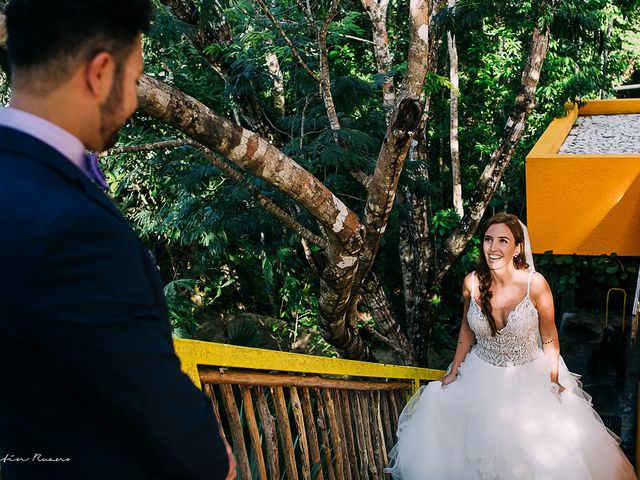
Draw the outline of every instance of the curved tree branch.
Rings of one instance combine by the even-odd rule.
[[[255,133],[245,129],[218,115],[200,102],[184,93],[147,75],[142,75],[138,89],[139,111],[176,128],[206,147],[218,152],[244,170],[270,183],[305,208],[343,244],[352,244],[359,236],[360,222],[357,216],[316,178],[289,157]]]
[[[358,217],[316,178],[289,157],[255,133],[245,129],[221,117],[197,100],[170,86],[143,74],[138,89],[139,111],[178,129],[196,141],[221,154],[247,172],[264,180],[280,190],[310,212],[328,233],[329,242],[325,252],[326,266],[320,273],[320,303],[321,331],[325,339],[334,345],[340,353],[350,358],[371,359],[371,353],[355,327],[345,321],[351,307],[351,295],[358,266],[358,254],[362,248],[363,228]]]

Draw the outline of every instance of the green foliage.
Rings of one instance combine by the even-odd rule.
[[[431,224],[433,231],[433,235],[435,239],[437,248],[441,250],[444,241],[454,230],[458,225],[460,219],[456,211],[452,208],[446,208],[438,211],[434,213]]]
[[[536,256],[536,268],[545,275],[555,295],[560,301],[559,309],[572,309],[577,307],[604,310],[607,292],[611,288],[622,288],[626,290],[628,295],[628,302],[631,302],[636,283],[638,268],[638,263],[636,259],[619,257],[614,254],[591,257],[574,255],[556,255],[546,254]]]
[[[372,174],[386,127],[381,88],[390,75],[398,85],[407,67],[408,0],[391,0],[387,24],[394,70],[379,74],[373,54],[371,22],[358,1],[341,1],[339,12],[329,30],[327,40],[332,92],[342,130],[332,132],[318,84],[307,74],[260,7],[251,0],[228,0],[220,2],[231,41],[218,41],[213,34],[208,45],[198,49],[190,43],[195,27],[176,20],[160,3],[152,31],[145,40],[146,71],[160,80],[176,85],[229,119],[237,119],[248,129],[270,132],[269,140],[322,181],[355,212],[362,215],[366,193],[349,173],[350,168]],[[164,280],[175,332],[188,336],[196,335],[199,327],[226,312],[252,312],[271,319],[267,329],[281,348],[290,348],[302,329],[317,332],[318,280],[308,265],[298,238],[257,205],[247,186],[256,186],[306,227],[319,233],[312,218],[262,181],[249,178],[239,186],[223,178],[218,170],[189,146],[176,149],[109,157],[106,165],[114,196],[155,254]],[[443,40],[435,72],[428,73],[424,91],[432,96],[422,159],[407,163],[400,182],[417,195],[430,195],[430,229],[437,248],[457,224],[457,215],[451,207],[451,174],[449,166],[449,80],[445,33],[448,27],[455,31],[459,55],[460,137],[463,193],[468,198],[497,143],[515,98],[539,6],[539,1],[459,0],[456,9],[447,9],[436,20],[436,32]],[[640,60],[639,7],[631,2],[596,0],[560,1],[554,18],[542,18],[551,24],[552,38],[537,92],[537,105],[530,117],[525,136],[488,210],[506,209],[524,216],[524,157],[552,118],[561,113],[564,100],[613,94],[613,86],[629,78],[631,64]],[[599,259],[542,256],[538,262],[560,297],[591,282],[596,290],[627,281],[634,266],[612,256]],[[450,349],[462,312],[459,291],[464,275],[473,268],[479,257],[477,240],[472,240],[433,298],[437,320],[433,333],[435,351]],[[317,36],[293,0],[271,1],[271,10],[310,69],[319,72]],[[404,319],[402,284],[398,255],[399,215],[392,213],[375,267],[402,323]],[[138,115],[126,127],[120,142],[124,145],[146,143],[180,135]],[[245,322],[232,327],[227,336],[236,343],[262,345],[265,340],[263,331]],[[274,79],[265,66],[266,54],[276,54],[283,75],[285,111],[276,108]],[[207,0],[199,4],[201,24],[216,29],[225,22]],[[323,0],[312,4],[316,28],[322,25],[330,2]],[[326,354],[335,353],[316,334],[310,347]]]

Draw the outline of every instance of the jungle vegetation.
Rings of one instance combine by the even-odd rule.
[[[478,241],[473,237],[483,217],[505,209],[526,219],[524,157],[552,119],[564,113],[564,102],[615,96],[613,86],[639,81],[640,39],[640,2],[628,0],[499,0],[227,0],[156,0],[156,19],[144,41],[146,73],[139,86],[140,109],[122,131],[119,145],[101,159],[115,200],[154,253],[163,279],[175,335],[179,336],[353,358],[440,367],[454,345],[462,310],[460,284],[478,259]],[[536,259],[538,268],[548,277],[560,307],[600,308],[607,287],[635,283],[638,259],[546,255]]]

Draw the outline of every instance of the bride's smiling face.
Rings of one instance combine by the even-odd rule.
[[[494,270],[504,268],[510,265],[513,266],[513,260],[520,252],[521,246],[517,245],[513,234],[511,230],[506,224],[501,223],[497,223],[489,226],[484,235],[482,242],[484,257],[489,269]]]

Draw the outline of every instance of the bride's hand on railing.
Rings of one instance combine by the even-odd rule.
[[[440,379],[443,388],[445,388],[450,384],[455,381],[458,374],[456,373],[450,372],[444,376]]]

